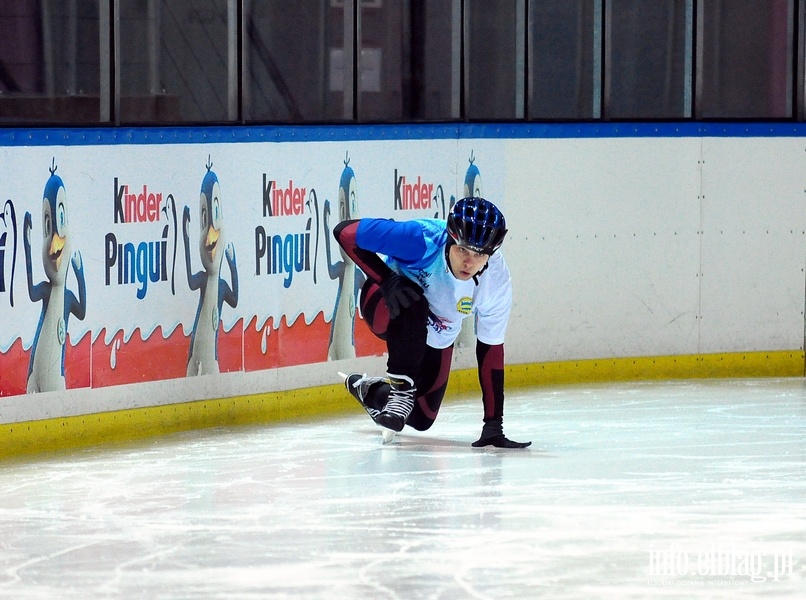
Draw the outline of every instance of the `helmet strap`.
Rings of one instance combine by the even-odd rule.
[[[489,264],[489,259],[482,268],[474,275],[473,274],[473,279],[476,285],[477,287],[478,285],[478,277],[488,268]]]

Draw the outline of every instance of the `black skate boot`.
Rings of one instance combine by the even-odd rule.
[[[388,374],[390,386],[391,386],[388,397],[388,401],[383,409],[374,419],[376,423],[395,432],[399,432],[403,429],[406,420],[413,409],[416,391],[416,388],[412,379],[403,375]]]

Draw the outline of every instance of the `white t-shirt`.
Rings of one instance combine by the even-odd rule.
[[[453,344],[461,331],[462,321],[471,315],[475,316],[476,335],[481,342],[492,345],[503,344],[510,312],[512,297],[511,275],[500,250],[490,257],[487,269],[477,278],[478,284],[472,279],[465,281],[457,279],[450,271],[445,251],[448,237],[445,220],[423,219],[401,222],[383,219],[364,219],[359,227],[357,241],[360,247],[383,254],[392,269],[418,283],[430,305],[427,344],[440,350]]]

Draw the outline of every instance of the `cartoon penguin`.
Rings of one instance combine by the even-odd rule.
[[[339,279],[336,302],[331,327],[328,354],[329,360],[341,360],[355,357],[354,327],[356,311],[356,300],[358,291],[363,283],[364,277],[350,257],[339,247],[343,261],[331,263],[331,233],[329,225],[330,205],[326,199],[323,211],[328,269],[331,280]],[[339,214],[339,222],[358,218],[356,198],[356,178],[353,170],[349,165],[349,158],[346,156],[340,181],[338,202]]]
[[[14,307],[14,287],[17,259],[17,242],[18,233],[17,229],[16,212],[12,201],[9,198],[5,203],[2,214],[0,212],[0,219],[3,223],[3,227],[6,231],[0,232],[0,292],[6,292],[6,259],[7,237],[10,232],[11,235],[12,250],[9,257],[10,267],[10,281],[8,286],[9,296],[9,303],[12,308]]]
[[[469,165],[465,175],[463,190],[463,197],[482,197],[482,186],[480,172],[478,168],[474,163],[475,159],[474,154],[471,150],[471,155],[469,159]]]
[[[42,203],[42,229],[43,233],[42,254],[43,265],[47,280],[34,285],[33,278],[31,243],[32,217],[27,211],[24,217],[24,246],[29,297],[33,303],[42,301],[42,310],[31,352],[27,385],[27,393],[61,390],[66,388],[64,358],[68,322],[70,314],[83,321],[86,311],[86,288],[81,254],[77,251],[68,262],[70,247],[66,192],[62,179],[55,174],[56,168],[54,161],[50,170],[51,175],[45,186]],[[66,286],[68,264],[72,264],[78,287],[78,298]]]
[[[218,178],[212,170],[212,163],[208,161],[206,174],[202,181],[200,197],[200,224],[199,251],[204,271],[192,273],[188,227],[190,219],[190,208],[185,206],[183,216],[183,233],[188,283],[191,290],[201,289],[200,297],[191,338],[186,376],[219,373],[217,346],[221,309],[224,302],[235,308],[238,300],[238,278],[234,247],[231,243],[226,246],[226,251],[222,253],[221,248],[224,241],[220,187]],[[225,254],[232,278],[232,289],[220,276],[220,266]]]
[[[463,190],[463,197],[483,197],[481,177],[479,169],[474,163],[475,159],[474,154],[471,150],[471,155],[469,159],[469,165],[465,175]],[[456,342],[457,347],[474,347],[475,343],[475,319],[465,319],[462,324],[461,330]]]

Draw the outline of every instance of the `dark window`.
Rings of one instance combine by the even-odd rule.
[[[537,0],[531,3],[529,53],[531,62],[529,88],[529,119],[581,119],[592,118],[598,109],[598,98],[594,97],[595,84],[600,80],[594,53],[595,13],[594,0]]]
[[[120,61],[119,83],[120,89],[120,121],[128,123],[180,122],[220,122],[237,119],[237,95],[232,95],[237,89],[237,62],[230,60],[237,30],[236,14],[228,15],[228,0],[120,0],[120,37],[119,41]]]
[[[699,66],[697,80],[699,93],[695,105],[698,118],[778,118],[791,116],[792,26],[794,12],[792,0],[733,0],[729,2],[699,2]]]
[[[363,121],[409,121],[450,119],[452,115],[452,95],[459,93],[459,62],[452,60],[452,37],[455,25],[452,21],[452,0],[430,0],[426,2],[370,1],[361,2],[361,34],[358,120]]]
[[[339,120],[343,118],[343,82],[342,71],[343,9],[331,6],[331,2],[322,0],[254,0],[245,2],[245,39],[243,101],[245,119],[251,121],[292,122]]]
[[[461,16],[458,11],[453,13],[454,0],[433,0],[421,3],[412,2],[412,15],[409,22],[410,70],[411,91],[408,96],[408,106],[404,105],[403,117],[408,119],[445,120],[459,117],[459,105],[461,78],[460,44],[453,45],[453,38],[461,33]]]
[[[74,0],[67,2],[56,0],[4,0],[0,5],[0,119],[5,122],[53,124],[75,124],[98,123],[101,118],[100,102],[99,35],[99,12],[97,0]]]
[[[470,119],[512,119],[523,116],[523,96],[518,94],[518,84],[523,82],[524,66],[523,56],[517,56],[518,42],[523,40],[525,32],[523,22],[519,24],[517,18],[519,0],[501,0],[494,2],[487,0],[466,0],[465,5],[465,82],[464,115]]]
[[[609,59],[605,64],[604,116],[616,119],[682,118],[690,115],[691,71],[685,72],[686,59],[691,59],[691,27],[687,22],[686,2],[678,0],[609,0],[608,5],[608,17],[605,21],[606,34],[605,47]],[[693,12],[687,15],[693,19]]]
[[[342,0],[304,0],[291,3],[284,0],[245,3],[245,80],[243,88],[245,119],[252,121],[304,122],[354,120],[372,122],[451,119],[453,92],[458,96],[459,74],[458,59],[452,62],[452,0],[432,0],[428,2],[391,2],[380,0],[356,0],[359,13],[356,23],[351,21],[352,13],[344,12],[356,4]],[[356,29],[361,33],[356,47],[353,42]]]

